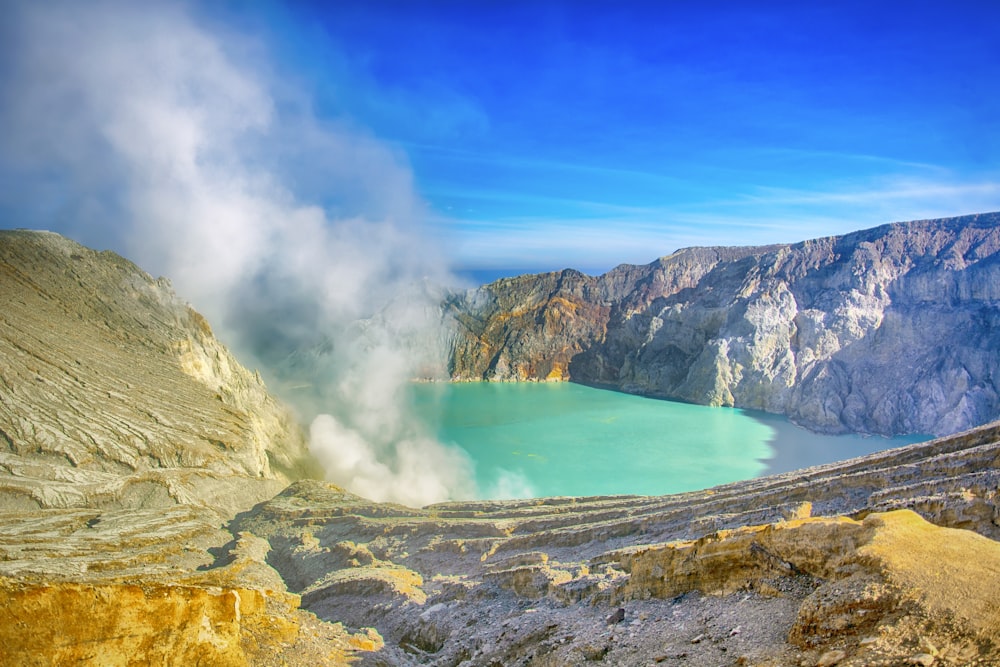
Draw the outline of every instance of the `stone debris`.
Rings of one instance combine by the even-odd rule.
[[[847,655],[845,651],[838,649],[833,649],[822,654],[816,662],[816,667],[832,667],[840,663],[846,659]]]

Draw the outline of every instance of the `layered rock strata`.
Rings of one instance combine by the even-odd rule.
[[[229,514],[274,494],[310,467],[304,436],[290,411],[270,397],[259,376],[242,367],[212,333],[204,318],[176,297],[165,280],[156,280],[114,253],[93,251],[58,235],[44,232],[4,231],[0,233],[0,375],[0,509],[30,509],[63,507],[150,508],[168,503],[197,503]]]
[[[58,235],[39,232],[0,232],[0,490],[0,665],[291,665],[346,664],[354,653],[382,646],[377,633],[351,633],[299,609],[299,599],[265,561],[267,544],[250,535],[232,535],[223,525],[233,514],[269,497],[311,470],[303,433],[290,411],[271,397],[258,376],[242,367],[214,336],[206,320],[176,297],[165,280],[155,280],[114,253],[92,251]]]
[[[675,496],[559,498],[520,501],[447,503],[420,510],[370,502],[319,482],[301,481],[234,521],[233,530],[253,533],[270,543],[267,560],[315,615],[354,627],[375,626],[387,642],[384,650],[366,656],[364,664],[399,665],[751,664],[756,665],[820,664],[824,655],[842,665],[904,664],[924,654],[940,665],[1000,664],[1000,612],[995,605],[1000,571],[1000,427],[999,423],[967,433],[840,463]]]
[[[269,494],[306,468],[301,433],[289,414],[217,343],[203,319],[177,300],[166,286],[115,255],[89,251],[54,234],[0,233],[0,293],[4,300],[0,360],[0,665],[344,665],[656,665],[1000,665],[1000,588],[1000,424],[859,459],[675,496],[570,498],[449,503],[419,509],[371,502],[319,481],[299,479],[272,498]]]
[[[689,248],[642,266],[623,265],[597,278],[572,271],[504,279],[449,299],[446,305],[457,321],[450,370],[457,380],[568,380],[614,387],[625,391],[705,404],[743,407],[784,414],[810,429],[827,432],[948,434],[996,419],[1000,410],[1000,216],[994,213],[957,218],[892,224],[860,232],[788,245],[734,248]]]
[[[279,575],[265,563],[267,544],[251,535],[232,535],[221,527],[217,512],[188,504],[145,510],[54,509],[0,515],[0,665],[217,665],[221,666],[346,664],[357,651],[381,648],[381,639],[372,632],[349,633],[337,624],[326,623],[299,609],[299,596],[288,593]]]

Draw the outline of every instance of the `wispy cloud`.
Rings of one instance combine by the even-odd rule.
[[[894,221],[947,216],[1000,209],[1000,177],[980,172],[971,177],[940,165],[884,155],[768,146],[735,148],[725,154],[708,151],[685,163],[666,158],[657,169],[622,169],[548,159],[424,146],[424,150],[466,166],[451,180],[438,181],[425,191],[439,208],[434,222],[454,241],[460,264],[522,267],[526,264],[612,266],[620,261],[643,262],[686,245],[744,245],[789,242],[837,234]]]
[[[583,173],[599,175],[609,175],[652,180],[658,182],[672,181],[682,183],[689,179],[653,171],[607,165],[584,161],[557,160],[512,154],[471,150],[427,144],[401,142],[401,145],[415,153],[424,153],[441,157],[459,163],[485,165],[552,174],[559,173]]]
[[[948,206],[957,201],[992,202],[1000,203],[1000,181],[955,184],[904,179],[895,179],[880,187],[842,191],[808,191],[779,188],[760,188],[760,193],[730,203],[734,205],[752,203],[765,205],[794,204],[867,204],[888,201],[905,202],[939,201]]]
[[[736,150],[732,152],[745,154],[749,158],[755,160],[763,159],[767,161],[782,160],[803,163],[847,164],[854,163],[858,165],[876,166],[882,171],[888,170],[893,172],[917,170],[917,171],[939,175],[947,174],[948,170],[943,166],[928,162],[915,161],[886,155],[828,150],[770,146]]]
[[[806,239],[841,234],[890,222],[942,217],[1000,210],[1000,180],[965,183],[897,177],[847,189],[811,190],[758,187],[745,194],[655,206],[630,206],[590,201],[558,200],[565,210],[577,215],[502,216],[456,221],[439,215],[434,221],[457,239],[457,253],[471,265],[553,268],[565,266],[609,268],[621,262],[645,263],[682,247],[698,245],[753,245],[797,242]],[[537,202],[552,203],[556,201],[540,197]]]

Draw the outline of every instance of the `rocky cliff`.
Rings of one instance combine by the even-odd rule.
[[[205,319],[177,298],[165,280],[155,280],[130,262],[110,252],[96,252],[53,233],[3,230],[0,234],[0,480],[0,509],[29,509],[65,507],[118,508],[158,507],[166,503],[200,503],[229,514],[276,493],[310,466],[303,433],[290,412],[270,396],[259,377],[241,366],[215,337]]]
[[[573,271],[505,279],[451,298],[446,304],[457,323],[450,371],[457,380],[568,380],[614,387],[626,391],[705,404],[743,407],[784,414],[803,426],[824,432],[948,434],[1000,416],[1000,216],[994,213],[947,219],[897,223],[842,236],[768,247],[684,249],[644,266],[624,265],[596,278]]]
[[[754,665],[763,666],[1000,665],[1000,542],[1000,423],[860,459],[673,496],[569,498],[444,503],[420,509],[369,501],[322,482],[302,478],[271,496],[304,467],[301,434],[283,407],[213,337],[207,324],[159,282],[112,253],[95,253],[53,234],[0,232],[0,380],[0,664],[9,665],[405,665],[492,667],[503,665]],[[572,323],[552,316],[546,326],[568,332]]]

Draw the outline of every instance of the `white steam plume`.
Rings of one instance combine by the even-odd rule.
[[[272,68],[262,47],[246,37],[211,31],[183,5],[117,2],[23,2],[5,8],[2,120],[5,130],[0,176],[13,185],[3,194],[5,209],[23,212],[25,222],[59,228],[90,244],[122,247],[143,266],[171,277],[179,292],[207,314],[240,353],[252,355],[281,386],[300,388],[291,398],[312,421],[311,448],[333,481],[373,499],[418,505],[475,494],[471,463],[462,451],[437,443],[408,407],[405,390],[412,376],[431,373],[441,362],[440,318],[434,286],[445,282],[444,264],[418,231],[423,209],[401,156],[365,134],[315,117],[304,95],[267,74]],[[328,178],[323,207],[300,202],[287,173],[304,165]]]

